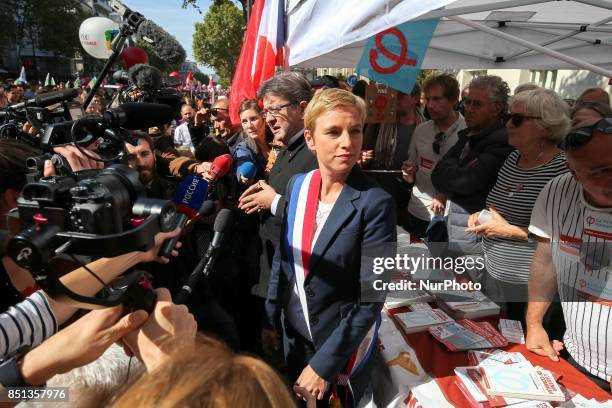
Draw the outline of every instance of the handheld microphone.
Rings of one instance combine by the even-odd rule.
[[[210,172],[212,175],[212,180],[214,181],[226,175],[230,169],[232,165],[233,159],[230,154],[224,154],[216,157],[213,161],[210,168]]]
[[[188,221],[194,218],[200,214],[202,210],[209,211],[209,206],[205,207],[208,190],[208,182],[202,178],[195,175],[191,175],[184,180],[178,187],[173,198],[177,213],[174,229],[179,228],[183,229]],[[166,240],[162,245],[158,253],[159,257],[169,257],[179,238],[178,236],[174,238]]]
[[[71,100],[78,96],[77,90],[72,88],[68,88],[66,89],[57,91],[49,92],[42,94],[38,95],[34,98],[27,101],[16,104],[9,107],[12,109],[19,109],[23,108],[27,105],[33,105],[37,107],[45,107],[56,104],[62,102]]]
[[[244,162],[239,166],[237,170],[238,176],[241,176],[247,179],[252,179],[255,175],[257,171],[257,169],[255,165],[251,162]]]
[[[206,252],[177,295],[175,301],[176,304],[185,304],[192,292],[194,286],[198,283],[201,278],[209,275],[218,255],[222,240],[231,230],[233,219],[233,213],[228,209],[221,209],[215,220],[213,237]]]

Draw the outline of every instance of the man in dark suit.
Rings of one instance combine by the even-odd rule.
[[[263,116],[272,132],[276,141],[282,141],[284,147],[279,154],[266,182],[262,180],[245,191],[240,198],[239,208],[248,213],[261,212],[260,236],[263,249],[260,261],[260,277],[259,284],[254,286],[252,293],[264,299],[267,295],[269,277],[275,248],[279,244],[283,212],[286,204],[285,195],[289,179],[296,174],[307,172],[318,167],[316,158],[307,148],[304,138],[304,111],[313,94],[309,81],[300,73],[293,72],[276,75],[263,83],[258,91],[258,99],[263,100]]]

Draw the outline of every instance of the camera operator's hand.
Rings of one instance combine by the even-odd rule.
[[[28,121],[27,121],[23,124],[22,128],[22,132],[23,132],[31,136],[37,136],[38,130]]]
[[[28,384],[35,385],[42,384],[55,375],[89,364],[101,356],[109,346],[131,332],[135,330],[147,321],[147,314],[143,309],[124,316],[122,306],[115,307],[91,311],[72,324],[60,331],[24,356],[21,366],[21,371],[24,379]]]
[[[157,301],[154,311],[143,325],[138,329],[126,335],[122,340],[125,346],[144,363],[149,373],[163,363],[170,353],[185,346],[194,345],[197,328],[197,324],[185,305],[177,305],[172,302],[170,292],[164,288],[156,289],[157,295]]]
[[[155,240],[154,246],[147,251],[142,253],[141,262],[151,262],[153,261],[164,264],[169,262],[169,259],[165,257],[159,257],[158,254],[161,246],[166,239],[170,239],[175,237],[181,234],[181,228],[176,228],[175,230],[168,232],[160,232],[155,235],[154,242]],[[174,257],[178,256],[178,250],[182,245],[179,241],[170,254]]]
[[[54,152],[64,157],[70,166],[71,170],[75,171],[95,169],[100,169],[104,167],[104,163],[99,161],[93,160],[88,157],[76,147],[71,145],[65,145],[65,146],[54,147]],[[45,177],[52,176],[56,174],[55,168],[50,160],[46,160],[44,166],[44,170],[43,174]],[[99,155],[87,149],[87,154],[96,158],[100,158]]]
[[[210,116],[208,110],[205,108],[201,108],[203,109],[198,110],[195,115],[194,126],[198,127],[204,124],[208,121],[209,117]]]

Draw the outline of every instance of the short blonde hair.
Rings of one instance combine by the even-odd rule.
[[[569,132],[571,128],[571,122],[568,115],[569,107],[565,101],[558,96],[554,91],[542,88],[521,92],[513,96],[510,100],[510,106],[518,104],[523,104],[528,114],[539,117],[541,119],[535,119],[537,125],[550,132],[548,140],[555,145],[562,142]]]
[[[348,91],[336,88],[329,88],[316,93],[315,95],[306,107],[304,115],[304,121],[305,129],[314,132],[316,119],[323,114],[333,110],[341,106],[355,107],[360,114],[363,125],[366,117],[366,104],[364,100]]]
[[[294,407],[295,403],[286,385],[273,368],[258,358],[235,354],[220,342],[209,337],[200,336],[196,346],[175,351],[171,358],[155,370],[142,376],[122,394],[118,396],[108,404],[114,408],[152,407],[169,408],[179,407],[184,408],[229,408],[246,405],[261,408],[267,407],[276,408]]]

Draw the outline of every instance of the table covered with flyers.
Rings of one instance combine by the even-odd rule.
[[[502,320],[502,329],[499,325],[499,314],[469,319],[451,314],[452,310],[442,304],[443,309],[438,308],[438,304],[426,301],[394,308],[390,301],[382,313],[382,320],[379,333],[379,349],[372,378],[376,406],[439,408],[448,407],[473,407],[492,408],[506,406],[521,408],[533,407],[542,408],[555,406],[568,407],[612,407],[610,396],[567,362],[563,360],[556,362],[528,351],[512,326],[513,321]],[[540,400],[534,395],[524,398],[507,395],[508,390],[523,382],[539,383],[536,391],[547,395]],[[408,313],[422,314],[434,320],[425,328],[410,327]],[[493,392],[497,385],[507,394],[502,396]],[[509,338],[516,343],[507,342]]]

